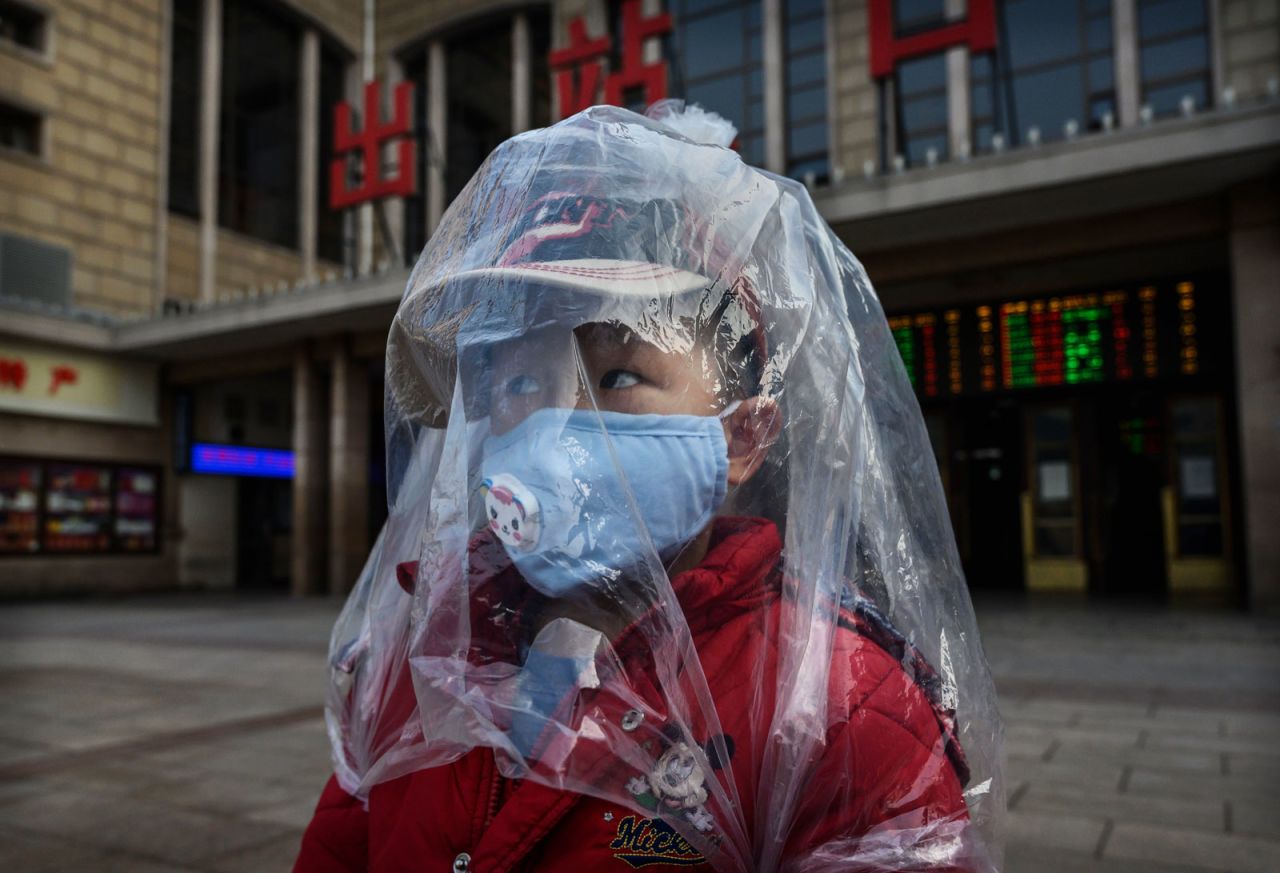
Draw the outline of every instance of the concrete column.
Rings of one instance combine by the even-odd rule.
[[[1136,125],[1139,120],[1140,88],[1136,0],[1113,0],[1112,14],[1113,18],[1114,79],[1119,125],[1126,127]]]
[[[777,174],[785,174],[787,161],[787,132],[785,56],[784,37],[783,0],[762,0],[762,30],[764,78],[765,146],[765,159],[766,169]]]
[[[300,128],[298,166],[299,179],[298,216],[299,249],[301,257],[303,276],[309,279],[315,276],[318,197],[318,154],[320,109],[319,104],[319,58],[320,52],[319,33],[310,27],[304,33],[300,58],[300,105],[299,120]]]
[[[512,133],[519,133],[529,129],[531,125],[532,72],[531,43],[529,20],[526,12],[521,11],[514,14],[512,28]]]
[[[404,247],[404,226],[405,204],[403,197],[385,198],[375,204],[375,208],[383,210],[383,216],[390,239],[390,247],[386,245],[387,241],[383,241],[383,257],[387,258],[391,265],[397,267],[403,264],[405,258]],[[395,88],[404,80],[404,68],[402,63],[393,57],[386,60],[383,92],[389,106],[394,99]],[[402,172],[398,165],[398,141],[385,143],[382,150],[383,162],[388,166],[395,165],[395,172]]]
[[[361,229],[358,208],[348,208],[343,210],[343,263],[346,273],[354,274],[358,271],[361,261]],[[350,63],[345,67],[343,87],[344,98],[353,107],[353,119],[362,120],[364,115],[363,100],[363,84],[358,63]]]
[[[1280,272],[1280,181],[1273,179],[1233,191],[1230,252],[1233,287],[1237,393],[1239,430],[1245,557],[1251,605],[1258,612],[1280,613],[1280,537],[1275,536],[1276,520],[1280,515],[1280,359],[1274,351],[1280,347],[1280,296],[1276,292],[1276,277]]]
[[[324,567],[327,550],[325,544],[325,498],[327,490],[326,436],[327,432],[321,376],[307,346],[303,345],[296,351],[293,368],[293,448],[295,459],[293,486],[293,520],[291,550],[291,590],[297,596],[326,590]]]
[[[349,337],[342,337],[337,344],[332,364],[330,388],[329,450],[328,591],[332,594],[344,594],[352,588],[362,567],[369,545],[367,534],[369,487],[369,414],[366,370],[351,354]]]
[[[967,46],[955,46],[946,51],[946,62],[948,86],[948,111],[949,151],[952,159],[971,152],[971,123],[969,74],[970,70],[969,53]],[[945,9],[948,20],[959,20],[967,14],[967,0],[946,0]]]
[[[200,245],[199,276],[199,301],[208,303],[216,296],[216,267],[218,208],[217,200],[222,34],[222,0],[203,0],[203,23],[199,156]]]
[[[172,33],[173,11],[172,0],[167,0],[162,4],[161,37],[159,54],[160,66],[160,85],[157,96],[157,110],[159,135],[156,150],[157,181],[155,199],[155,241],[153,257],[154,280],[150,308],[154,314],[161,311],[167,288],[168,189],[169,145],[171,90]]]
[[[1219,103],[1223,89],[1226,85],[1224,57],[1225,47],[1222,28],[1221,7],[1221,0],[1210,0],[1207,4],[1211,60],[1211,85],[1212,91],[1209,97],[1208,106],[1215,106]]]
[[[432,40],[428,47],[428,97],[427,101],[428,123],[428,132],[434,144],[438,160],[428,162],[427,199],[427,223],[428,237],[432,234],[438,225],[446,205],[445,176],[444,172],[447,159],[447,93],[445,45],[439,40]]]

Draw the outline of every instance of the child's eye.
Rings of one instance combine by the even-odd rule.
[[[600,388],[611,390],[623,389],[635,386],[641,382],[642,378],[634,372],[622,369],[614,369],[607,372],[600,381]]]
[[[506,386],[508,394],[515,395],[527,395],[535,393],[540,390],[540,386],[537,380],[531,376],[522,374],[514,377],[508,381]]]

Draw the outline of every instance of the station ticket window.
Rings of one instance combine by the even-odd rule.
[[[1031,590],[1085,590],[1088,576],[1082,559],[1074,413],[1072,407],[1064,405],[1032,409],[1028,414],[1030,477],[1024,499],[1024,537],[1027,587]]]
[[[1169,487],[1164,496],[1165,539],[1170,588],[1173,593],[1229,593],[1233,589],[1227,517],[1226,483],[1222,454],[1222,412],[1220,399],[1214,397],[1179,398],[1171,403],[1172,468]]]
[[[77,553],[108,551],[111,545],[112,509],[111,467],[96,465],[50,464],[48,468],[48,483],[45,495],[45,508],[43,549],[48,552]]]
[[[39,548],[39,507],[43,469],[39,463],[17,461],[9,462],[0,461],[0,554],[18,554],[36,552]]]
[[[122,553],[155,553],[159,548],[160,488],[161,468],[92,462],[53,461],[25,458],[0,458],[0,555],[76,555]]]

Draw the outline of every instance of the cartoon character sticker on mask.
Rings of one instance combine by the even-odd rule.
[[[481,487],[488,526],[504,544],[521,551],[530,551],[536,547],[540,528],[540,514],[537,496],[514,476],[509,474],[497,474],[484,480]]]

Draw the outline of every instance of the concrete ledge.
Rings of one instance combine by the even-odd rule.
[[[1190,118],[1162,121],[1152,125],[1007,152],[868,180],[848,181],[841,187],[814,192],[815,204],[826,219],[857,252],[991,232],[1007,228],[1180,200],[1224,189],[1237,182],[1274,171],[1280,164],[1280,101],[1242,109],[1214,111]]]
[[[402,296],[410,271],[399,270],[379,276],[338,282],[260,298],[216,305],[188,314],[122,325],[115,329],[113,347],[120,352],[175,360],[252,349],[323,333],[386,328]]]

